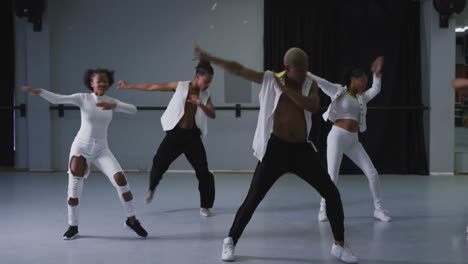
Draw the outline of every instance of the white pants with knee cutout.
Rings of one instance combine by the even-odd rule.
[[[94,164],[101,172],[105,174],[116,189],[125,211],[127,217],[135,216],[136,212],[133,204],[133,200],[127,201],[123,199],[122,194],[131,191],[128,183],[124,186],[119,186],[114,178],[114,175],[123,171],[120,165],[109,148],[106,140],[84,140],[77,137],[72,144],[69,157],[68,176],[69,174],[68,195],[69,198],[80,198],[83,187],[83,181],[89,176],[90,172],[91,164]],[[83,177],[74,176],[70,168],[71,160],[73,156],[77,157],[81,156],[86,159],[86,169]],[[68,205],[68,223],[73,226],[77,226],[79,222],[79,206],[72,206]]]

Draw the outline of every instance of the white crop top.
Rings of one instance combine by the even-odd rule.
[[[357,122],[361,121],[360,120],[360,106],[357,98],[355,98],[348,93],[345,93],[345,94],[337,99],[335,103],[335,109],[334,107],[335,115],[336,119],[349,119],[354,120]]]

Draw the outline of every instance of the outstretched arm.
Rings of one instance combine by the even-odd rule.
[[[40,89],[32,88],[28,86],[23,86],[22,90],[28,93],[35,95],[39,95],[48,101],[53,104],[70,104],[78,106],[81,106],[82,101],[82,97],[81,94],[63,95],[56,94],[43,89]]]
[[[318,87],[328,96],[332,98],[333,98],[338,91],[341,86],[340,84],[336,84],[332,83],[327,80],[313,74],[309,73],[307,74],[312,77],[317,83]]]
[[[276,82],[278,86],[283,92],[285,94],[297,105],[302,108],[310,112],[314,113],[318,111],[320,101],[318,93],[318,89],[317,82],[314,81],[311,85],[310,91],[308,96],[304,96],[298,92],[289,87],[282,84],[280,80],[281,79],[275,78]]]
[[[455,78],[451,83],[453,88],[457,90],[459,90],[468,91],[468,78]]]
[[[148,83],[134,84],[130,84],[123,80],[122,80],[118,82],[118,88],[121,89],[133,89],[145,91],[175,91],[178,84],[178,82],[177,81],[173,82],[163,83]]]
[[[215,56],[209,53],[197,46],[194,47],[195,56],[202,60],[208,61],[218,66],[224,70],[230,73],[238,76],[250,81],[261,84],[263,82],[264,72],[259,72],[248,68],[235,61],[226,60]]]

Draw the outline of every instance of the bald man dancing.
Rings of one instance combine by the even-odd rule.
[[[259,95],[260,107],[256,131],[253,142],[254,156],[259,160],[246,198],[238,210],[234,221],[229,232],[229,237],[224,239],[222,257],[223,261],[234,261],[235,246],[257,207],[274,183],[285,173],[294,173],[315,188],[326,201],[326,211],[329,218],[335,242],[332,246],[331,253],[344,262],[351,263],[357,263],[357,258],[344,243],[344,214],[340,195],[338,190],[325,169],[321,164],[316,150],[312,142],[308,141],[308,136],[311,126],[311,113],[316,112],[319,106],[319,100],[317,83],[307,76],[308,62],[308,57],[304,51],[298,48],[292,48],[287,51],[284,57],[284,71],[277,74],[271,71],[259,72],[245,67],[236,62],[222,59],[214,56],[196,46],[195,53],[200,59],[209,61],[226,71],[262,85]]]

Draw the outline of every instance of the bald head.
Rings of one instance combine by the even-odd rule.
[[[285,67],[286,66],[290,66],[307,65],[308,63],[308,56],[302,49],[294,47],[289,49],[285,52],[284,59],[283,59]]]

